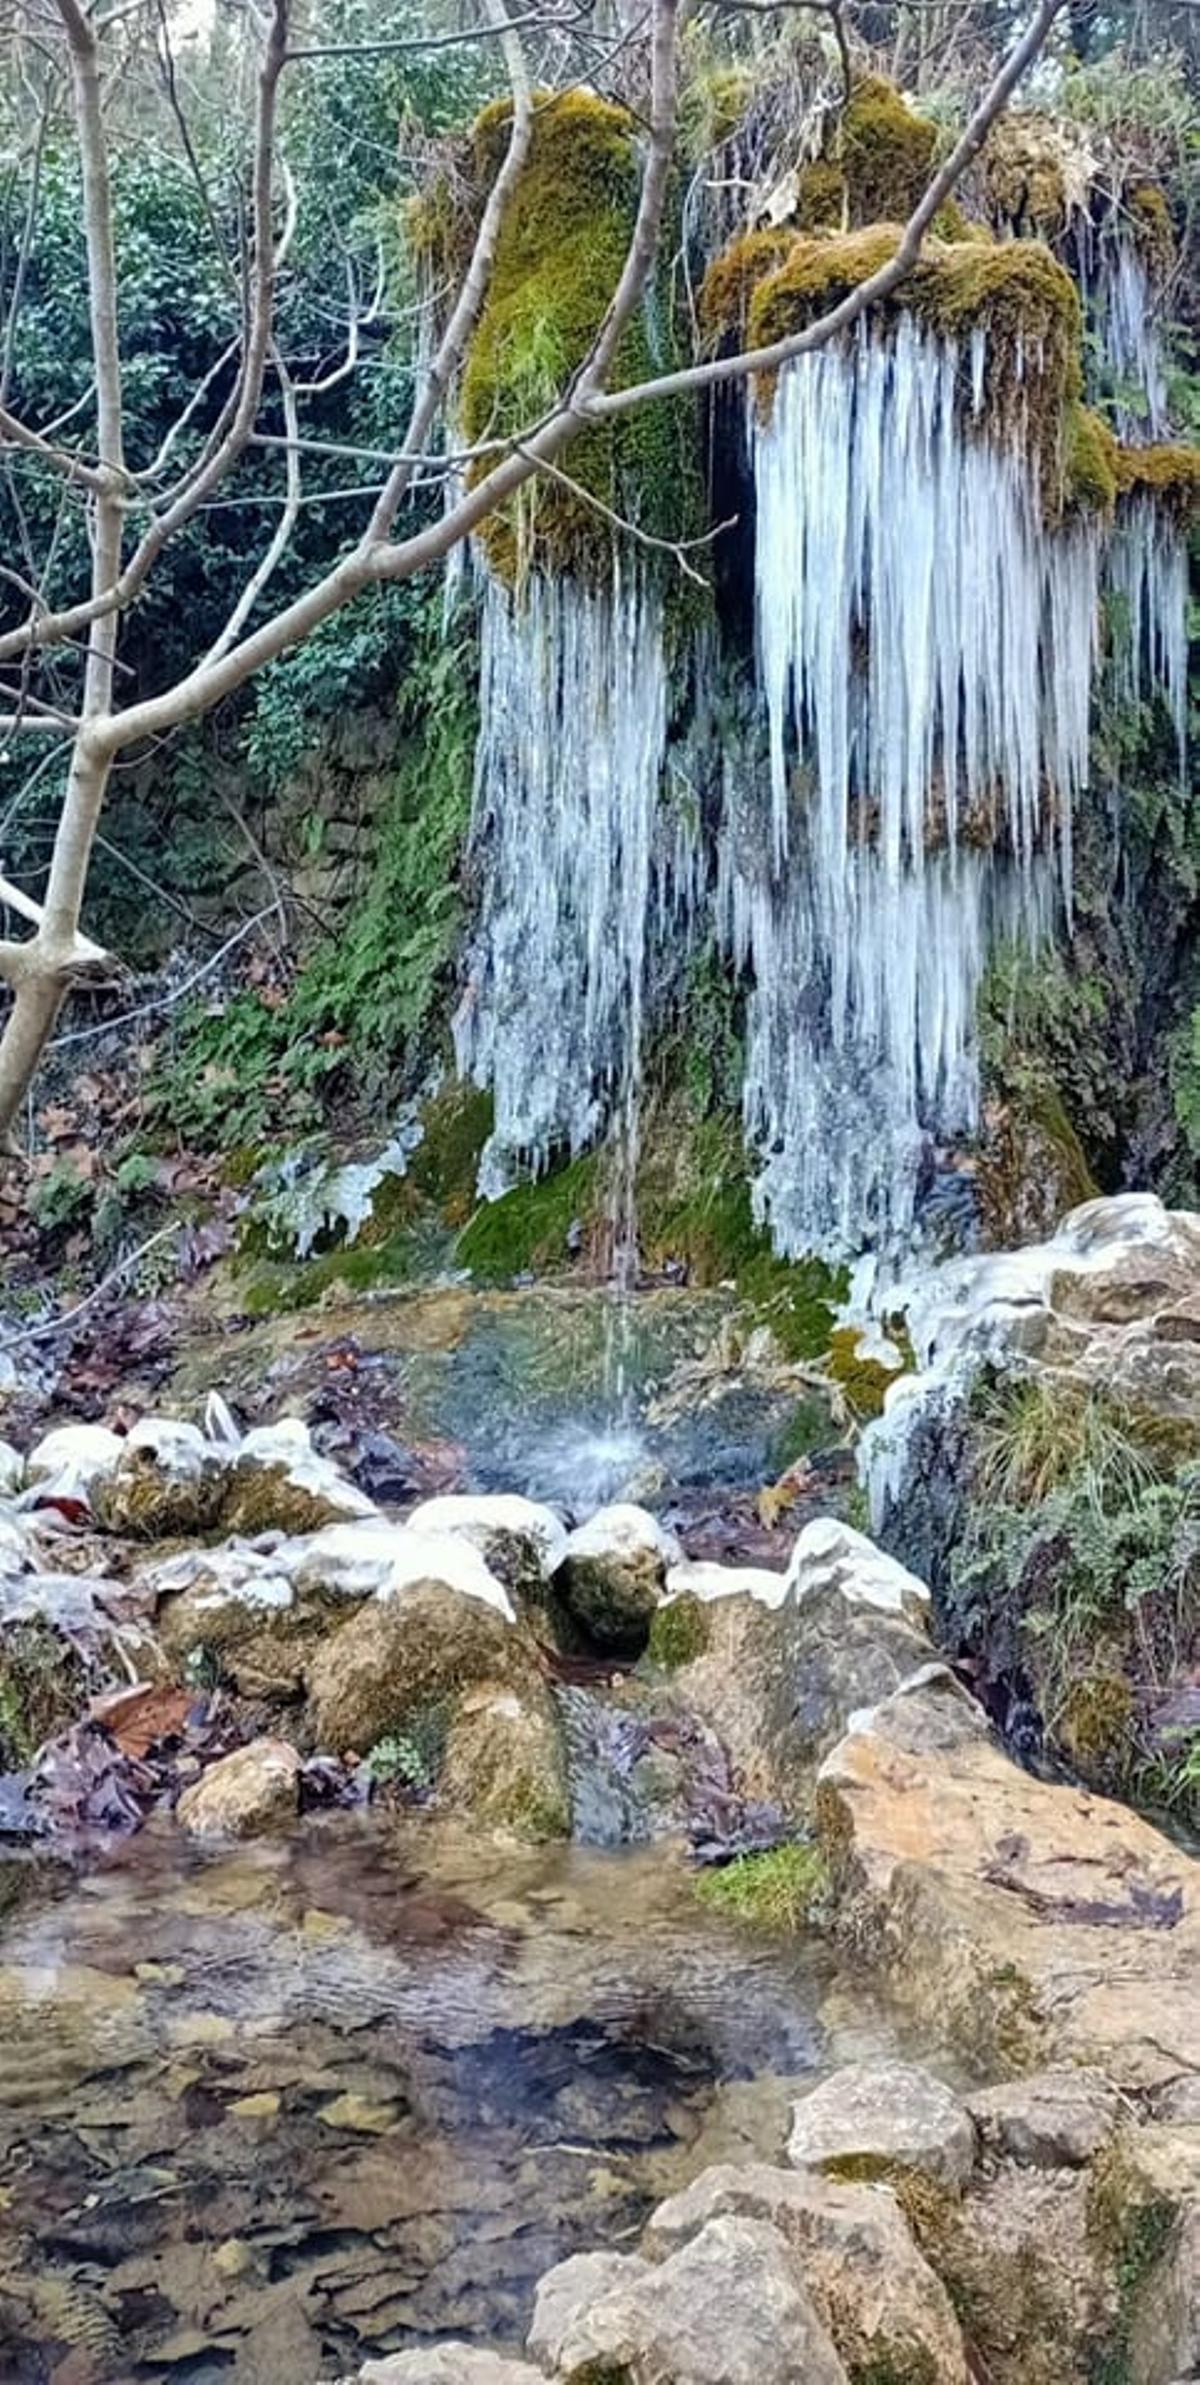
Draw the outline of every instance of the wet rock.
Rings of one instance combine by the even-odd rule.
[[[526,2349],[546,2374],[554,2372],[563,2346],[575,2321],[611,2290],[640,2282],[651,2274],[647,2260],[609,2250],[574,2255],[549,2271],[538,2284]]]
[[[853,2376],[935,2380],[937,2385],[967,2385],[968,2369],[959,2326],[944,2286],[916,2246],[897,2200],[887,2186],[841,2183],[810,2172],[794,2172],[754,2163],[743,2166],[721,2165],[706,2172],[654,2212],[642,2243],[653,2258],[673,2252],[714,2218],[726,2213],[768,2223],[777,2229],[799,2259],[806,2284],[838,2352]]]
[[[507,1829],[534,1842],[571,1836],[571,1808],[562,1738],[554,1701],[542,1684],[533,1680],[520,1690],[487,1683],[460,1693],[448,1730],[438,1782],[440,1798],[469,1812],[481,1824]]]
[[[315,1532],[324,1526],[378,1514],[371,1501],[313,1447],[308,1427],[298,1418],[283,1418],[273,1425],[257,1427],[242,1438],[233,1456],[222,1513],[225,1530],[250,1535],[273,1529],[297,1536]]]
[[[291,1580],[283,1551],[232,1544],[218,1549],[191,1551],[141,1573],[140,1582],[162,1598],[156,1629],[169,1668],[175,1678],[218,1680],[244,1697],[291,1705],[303,1698],[308,1655],[330,1628],[330,1606],[321,1596],[300,1596]]]
[[[1152,2091],[1200,2068],[1200,1864],[1127,1809],[1073,1787],[1040,1781],[1018,1768],[993,1741],[981,1710],[943,1673],[928,1673],[857,1718],[819,1771],[818,1814],[841,1921],[859,1953],[874,1957],[900,1998],[938,2020],[979,2069],[997,2075],[1064,2062],[1094,2064],[1119,2087]]]
[[[1030,2168],[1076,2168],[1086,2166],[1114,2135],[1122,2119],[1123,2100],[1116,2088],[1096,2068],[1063,2066],[988,2088],[965,2099],[986,2153]]]
[[[929,1598],[915,1578],[848,1526],[824,1517],[806,1527],[795,1544],[782,1602],[768,1607],[757,1593],[738,1590],[705,1610],[713,1619],[707,1648],[674,1675],[674,1695],[720,1739],[748,1793],[801,1815],[810,1810],[818,1764],[843,1733],[852,1713],[889,1694],[933,1656],[923,1619]]]
[[[1085,2172],[1006,2169],[976,2183],[965,2197],[928,2198],[919,2213],[924,2253],[941,2274],[957,2306],[967,2313],[980,2373],[993,2385],[1093,2385],[1098,2376],[1128,2377],[1127,2369],[1102,2369],[1098,2347],[1116,2348],[1121,2322],[1113,2268],[1093,2228],[1090,2183]]]
[[[790,1586],[788,1574],[763,1567],[685,1559],[669,1568],[666,1581],[666,1593],[669,1600],[688,1595],[704,1605],[743,1594],[769,1608],[780,1607],[788,1595]]]
[[[798,2264],[777,2229],[738,2217],[717,2217],[647,2278],[619,2283],[573,2320],[560,2347],[557,2374],[568,2385],[587,2385],[610,2374],[624,2385],[797,2385],[848,2385],[847,2373],[803,2283]]]
[[[311,1717],[320,1746],[334,1752],[367,1752],[380,1740],[400,1730],[413,1715],[455,1697],[464,1688],[482,1683],[519,1690],[540,1673],[536,1647],[521,1626],[511,1624],[479,1597],[465,1596],[434,1572],[402,1589],[370,1600],[314,1651],[308,1673]],[[446,1544],[462,1556],[475,1557],[460,1542]]]
[[[976,2146],[974,2126],[965,2106],[944,2084],[923,2068],[894,2061],[846,2066],[795,2105],[787,2158],[796,2168],[813,2167],[841,2177],[872,2178],[912,2171],[954,2188],[965,2183],[974,2165]]]
[[[196,1783],[184,1790],[175,1810],[178,1821],[194,1837],[245,1838],[269,1832],[293,1819],[297,1811],[300,1764],[294,1748],[281,1740],[263,1737],[212,1764]]]
[[[634,1655],[645,1646],[650,1625],[665,1588],[668,1567],[681,1559],[681,1549],[649,1512],[636,1506],[619,1504],[600,1509],[570,1535],[555,1583],[569,1612],[599,1648]]]

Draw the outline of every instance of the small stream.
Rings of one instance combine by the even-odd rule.
[[[0,2374],[8,2385],[122,2385],[162,2377],[187,2385],[313,2385],[372,2354],[451,2334],[507,2347],[521,2343],[538,2275],[575,2249],[632,2243],[652,2204],[718,2158],[781,2157],[792,2091],[825,2067],[901,2043],[888,2013],[839,1978],[817,1945],[751,1940],[702,1913],[679,1861],[660,1852],[502,1851],[444,1827],[365,1813],[313,1818],[287,1840],[201,1856],[169,1824],[152,1825],[91,1876],[17,1902],[0,1948]]]

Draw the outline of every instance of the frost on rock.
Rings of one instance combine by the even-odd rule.
[[[486,870],[481,925],[454,1027],[458,1070],[495,1094],[495,1126],[481,1162],[480,1191],[494,1199],[523,1172],[541,1170],[557,1147],[577,1153],[594,1141],[617,1092],[637,1070],[641,1042],[646,952],[653,902],[663,897],[655,866],[670,875],[672,856],[656,865],[656,834],[667,725],[667,667],[659,602],[637,571],[615,574],[610,590],[594,590],[535,574],[517,595],[493,579],[486,584],[482,632],[481,730],[477,754],[474,844]]]

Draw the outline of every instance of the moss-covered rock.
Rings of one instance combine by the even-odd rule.
[[[308,1668],[310,1715],[318,1744],[334,1753],[365,1752],[402,1729],[409,1716],[433,1700],[449,1700],[465,1688],[485,1682],[498,1688],[519,1690],[542,1677],[536,1644],[521,1626],[511,1624],[482,1602],[432,1580],[417,1582],[397,1596],[371,1599],[315,1650]]]
[[[1148,447],[1116,446],[1114,464],[1118,493],[1122,496],[1149,495],[1184,521],[1192,520],[1200,509],[1200,447],[1183,444],[1162,444]]]
[[[650,1667],[670,1673],[695,1660],[708,1647],[712,1620],[709,1606],[693,1594],[684,1592],[659,1605],[652,1616],[646,1648],[646,1662]]]
[[[628,110],[582,88],[537,98],[527,159],[500,231],[487,292],[464,366],[460,422],[467,441],[492,440],[529,427],[563,391],[591,348],[620,276],[636,214],[640,182],[637,125]],[[694,408],[685,401],[654,403],[584,432],[571,446],[571,480],[647,530],[679,536],[700,496]],[[479,531],[493,571],[517,580],[534,560],[548,570],[606,577],[611,568],[611,529],[582,494],[537,477]],[[639,308],[622,338],[611,379],[616,385],[653,376],[674,361],[670,295],[665,283],[656,302]],[[480,205],[504,155],[511,118],[509,102],[485,108],[474,129],[474,173]]]
[[[540,1682],[530,1680],[520,1690],[485,1682],[461,1693],[449,1720],[438,1784],[439,1797],[469,1813],[479,1824],[508,1830],[525,1839],[541,1842],[570,1836],[571,1806],[562,1740],[553,1699]]]
[[[91,1684],[89,1667],[77,1650],[44,1618],[32,1617],[6,1625],[0,1637],[0,1770],[15,1770],[27,1765],[40,1746],[77,1718]]]
[[[937,142],[937,127],[911,110],[895,86],[877,75],[858,80],[840,121],[840,147],[851,229],[884,221],[903,221],[910,215],[928,184]]]

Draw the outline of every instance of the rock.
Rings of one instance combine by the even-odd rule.
[[[319,1745],[330,1752],[366,1754],[379,1741],[397,1731],[413,1716],[479,1683],[518,1690],[541,1676],[536,1647],[521,1626],[509,1623],[480,1598],[465,1595],[436,1575],[369,1601],[315,1650],[308,1671],[311,1716]],[[482,1563],[463,1543],[450,1543],[460,1556]]]
[[[914,1578],[847,1525],[820,1518],[800,1533],[790,1562],[783,1602],[768,1607],[756,1593],[733,1594],[714,1609],[707,1647],[672,1676],[675,1695],[721,1742],[748,1796],[779,1804],[790,1814],[804,1817],[812,1806],[818,1764],[842,1735],[853,1712],[887,1696],[933,1658],[923,1618],[928,1602]]]
[[[555,1583],[569,1612],[599,1648],[633,1656],[644,1648],[651,1623],[664,1591],[668,1566],[680,1561],[680,1547],[647,1510],[631,1505],[619,1504],[600,1509],[570,1535]]]
[[[560,2348],[557,2375],[568,2385],[591,2385],[610,2376],[622,2385],[799,2385],[849,2385],[846,2371],[803,2284],[797,2262],[777,2230],[756,2221],[726,2216],[714,2219],[648,2277],[617,2284],[572,2322]]]
[[[482,1555],[492,1571],[513,1591],[537,1597],[561,1565],[567,1552],[568,1534],[559,1517],[549,1507],[518,1495],[431,1497],[411,1510],[405,1524],[409,1530],[461,1536]]]
[[[99,1481],[93,1494],[96,1516],[106,1530],[146,1540],[157,1540],[190,1533],[203,1533],[217,1528],[224,1504],[227,1476],[222,1456],[195,1425],[169,1418],[143,1418],[128,1434],[115,1469]]]
[[[197,1664],[213,1669],[223,1683],[245,1697],[282,1705],[298,1703],[304,1693],[308,1656],[329,1627],[329,1603],[318,1597],[299,1597],[289,1574],[286,1548],[256,1550],[236,1543],[214,1549],[190,1551],[140,1572],[139,1585],[162,1598],[156,1630],[172,1673],[189,1681]]]
[[[859,1717],[820,1768],[817,1811],[841,1928],[887,1974],[893,1992],[961,2043],[973,2065],[1000,2075],[1064,2062],[1094,2064],[1120,2088],[1152,2091],[1200,2068],[1200,1865],[1129,1810],[1078,1789],[1034,1779],[995,1745],[979,1707],[944,1675],[923,1679]]]
[[[755,2163],[713,2167],[654,2212],[643,2239],[644,2250],[657,2259],[674,2251],[718,2215],[727,2213],[771,2224],[792,2248],[818,2311],[852,2378],[931,2379],[938,2385],[967,2385],[968,2369],[960,2329],[946,2290],[915,2244],[895,2196],[887,2186],[836,2182],[813,2172],[795,2172]]]
[[[711,1561],[685,1559],[667,1569],[666,1596],[669,1601],[688,1595],[704,1605],[743,1595],[769,1608],[778,1608],[789,1594],[790,1584],[787,1573],[746,1565],[726,1565]]]
[[[649,2263],[637,2256],[604,2250],[576,2255],[558,2264],[542,2277],[536,2291],[533,2317],[526,2343],[527,2351],[547,2375],[555,2371],[563,2345],[574,2323],[610,2291],[643,2280],[651,2275]]]
[[[488,1683],[461,1692],[450,1724],[438,1783],[441,1799],[470,1813],[478,1823],[511,1830],[521,1837],[536,1841],[570,1837],[572,1814],[563,1745],[554,1700],[536,1679],[519,1690]]]
[[[966,2313],[979,2374],[991,2385],[1093,2385],[1101,2375],[1126,2379],[1127,2370],[1099,2366],[1098,2347],[1113,2343],[1120,2323],[1110,2266],[1093,2230],[1088,2173],[1007,2168],[976,2182],[965,2196],[928,2201],[918,2216],[923,2251],[942,2277],[957,2308]]]
[[[115,1472],[125,1446],[120,1437],[106,1428],[92,1424],[74,1424],[53,1429],[38,1442],[28,1456],[26,1472],[35,1506],[67,1501],[91,1508],[94,1489]]]
[[[540,2372],[526,2364],[465,2344],[452,2342],[429,2346],[367,2362],[352,2379],[343,2380],[341,2385],[543,2385]]]
[[[335,1525],[311,1535],[282,1554],[282,1560],[299,1591],[317,1591],[340,1598],[375,1596],[380,1599],[407,1592],[414,1584],[432,1580],[465,1597],[481,1601],[511,1622],[515,1612],[508,1591],[467,1535],[414,1527],[411,1521],[401,1527],[380,1519],[353,1525]]]
[[[1116,2088],[1095,2068],[1063,2066],[989,2088],[964,2098],[985,2151],[995,2157],[1040,2169],[1085,2167],[1115,2133],[1121,2120],[1124,2102]]]
[[[176,1805],[176,1818],[193,1836],[244,1838],[267,1832],[294,1818],[297,1810],[300,1761],[294,1749],[279,1739],[261,1738],[213,1763],[196,1783],[185,1790]]]
[[[1200,2369],[1200,2127],[1151,2125],[1126,2132],[1099,2158],[1093,2173],[1089,2212],[1093,2237],[1100,2240],[1114,2269],[1120,2304],[1120,2350],[1125,2354],[1126,2370],[1112,2372],[1136,2385],[1167,2385],[1195,2379]]]
[[[942,2082],[922,2067],[887,2061],[846,2066],[795,2104],[787,2157],[794,2166],[822,2169],[835,2176],[869,2178],[913,2171],[949,2187],[962,2187],[973,2169],[976,2147],[974,2126],[966,2108]]]
[[[270,1426],[257,1427],[241,1439],[229,1468],[221,1518],[225,1530],[251,1536],[272,1529],[296,1536],[312,1533],[329,1524],[377,1516],[373,1503],[313,1448],[308,1428],[299,1418],[285,1418]]]

